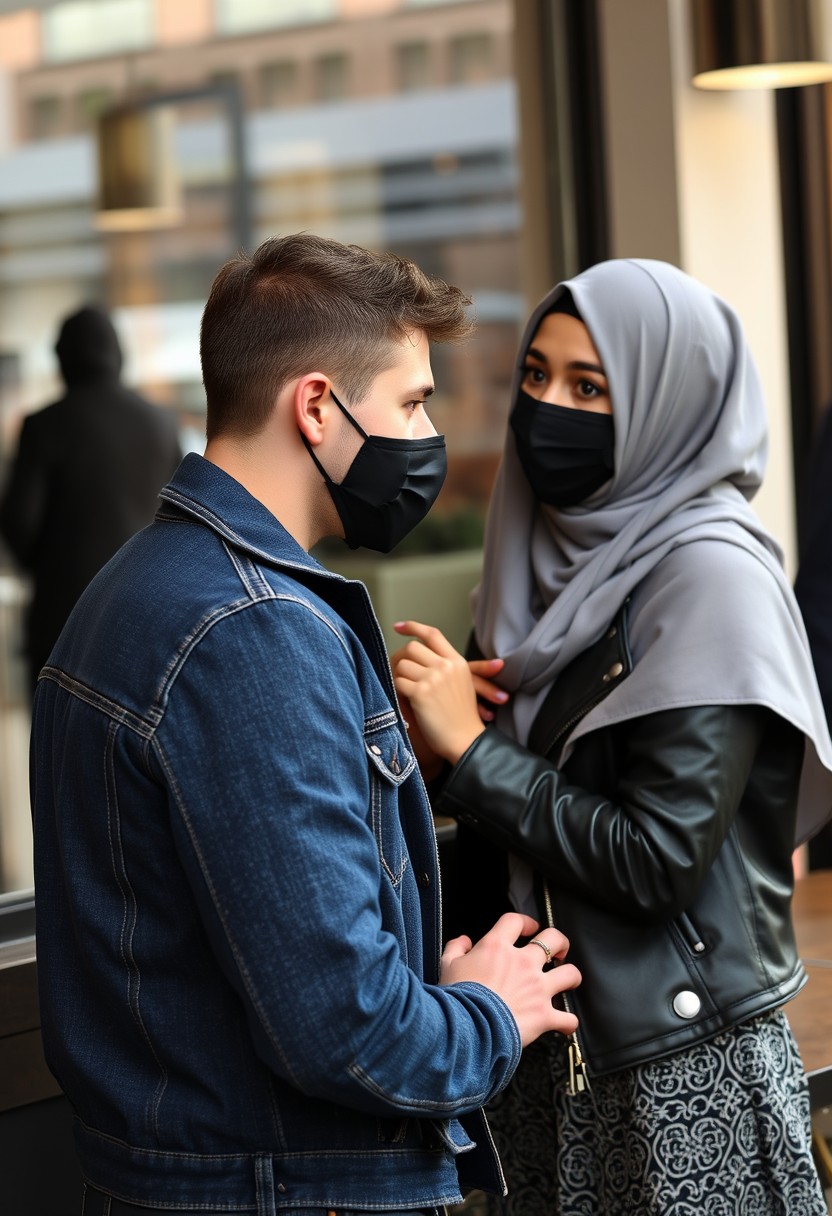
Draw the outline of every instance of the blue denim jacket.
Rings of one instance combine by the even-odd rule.
[[[77,1111],[77,1147],[89,1181],[132,1202],[266,1214],[297,1208],[428,1206],[456,1200],[461,1185],[502,1190],[502,1178],[480,1107],[504,1087],[517,1064],[521,1045],[513,1017],[499,997],[479,984],[437,985],[441,934],[436,846],[427,800],[398,710],[383,641],[364,586],[324,571],[241,485],[201,457],[190,455],[165,491],[157,520],[116,554],[79,601],[40,679],[35,705],[32,770],[42,1022],[48,1062]]]

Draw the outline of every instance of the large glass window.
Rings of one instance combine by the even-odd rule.
[[[54,62],[90,58],[143,48],[151,45],[153,34],[153,0],[66,0],[45,9],[41,17],[41,31],[44,60]]]
[[[449,476],[435,510],[390,559],[350,554],[340,543],[324,551],[324,559],[359,572],[372,587],[427,585],[438,611],[454,589],[463,629],[467,589],[474,580],[483,519],[501,445],[516,341],[524,310],[518,283],[520,216],[517,179],[515,89],[510,73],[512,0],[296,0],[154,0],[92,0],[28,12],[38,36],[14,46],[11,19],[0,16],[0,71],[6,72],[11,144],[0,153],[0,487],[5,480],[23,417],[62,392],[52,347],[62,317],[90,299],[108,303],[126,351],[125,380],[177,415],[184,447],[202,450],[205,405],[198,358],[198,321],[212,278],[239,241],[234,204],[242,186],[257,242],[273,234],[307,230],[413,257],[424,269],[460,286],[473,297],[479,329],[471,342],[432,353],[437,390],[430,413],[449,444]],[[160,93],[235,81],[245,101],[245,166],[234,161],[227,106],[219,95],[176,104],[173,154],[185,190],[182,223],[167,229],[103,235],[93,226],[97,180],[92,118],[102,105],[137,93],[150,96],[149,81]],[[28,689],[21,654],[21,621],[30,588],[25,575],[0,548],[0,890],[24,889],[31,883],[27,778]],[[103,16],[119,12],[120,45],[106,43]],[[437,564],[408,585],[405,565],[435,560]]]
[[[397,79],[398,87],[403,91],[413,91],[427,88],[431,83],[431,49],[427,41],[403,43],[396,48],[397,72]]]
[[[216,0],[216,17],[218,30],[225,34],[245,32],[281,26],[300,25],[333,19],[337,15],[338,5],[335,0]]]

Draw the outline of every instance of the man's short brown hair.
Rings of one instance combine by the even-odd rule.
[[[319,370],[334,380],[350,405],[358,404],[366,397],[377,375],[392,363],[391,343],[422,330],[429,341],[453,341],[466,335],[472,327],[464,313],[471,300],[459,289],[424,273],[411,260],[388,253],[380,253],[302,232],[265,241],[252,255],[241,254],[225,264],[215,279],[201,321],[201,360],[207,400],[207,438],[223,433],[245,436],[257,433],[269,417],[278,394],[291,379]]]

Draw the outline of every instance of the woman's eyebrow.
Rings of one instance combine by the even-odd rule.
[[[540,351],[533,347],[528,347],[526,354],[526,358],[531,357],[542,363],[546,363],[548,362],[545,355]]]
[[[606,378],[606,373],[601,365],[589,362],[577,361],[573,361],[568,364],[569,370],[579,370],[591,372],[602,375]]]

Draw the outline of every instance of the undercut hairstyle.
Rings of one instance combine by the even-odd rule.
[[[269,239],[250,255],[242,253],[225,264],[214,280],[202,318],[200,343],[203,378],[207,400],[207,439],[223,434],[246,437],[261,431],[286,383],[314,371],[323,372],[336,384],[350,405],[359,404],[368,394],[376,377],[395,361],[394,343],[419,330],[432,342],[457,341],[474,328],[464,312],[471,300],[459,289],[424,273],[409,259],[341,243],[310,234],[302,233]]]

